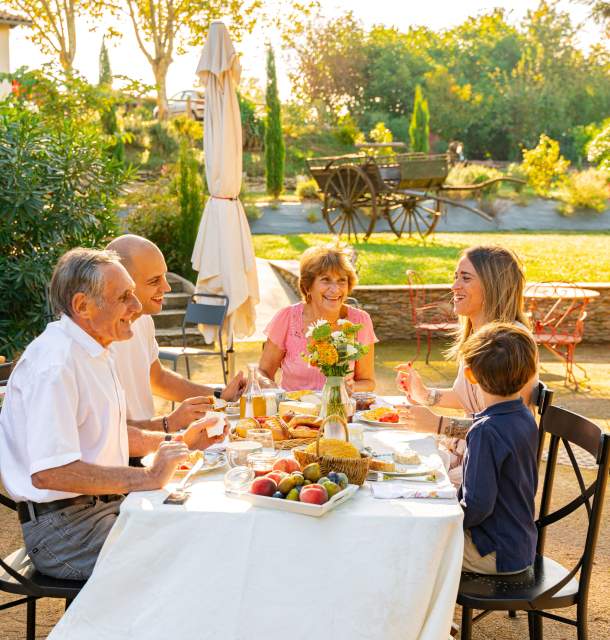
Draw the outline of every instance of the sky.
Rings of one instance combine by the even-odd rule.
[[[428,0],[424,2],[411,0],[352,0],[341,2],[337,0],[320,0],[323,15],[333,18],[351,9],[367,28],[377,23],[406,30],[413,25],[422,25],[436,30],[450,28],[461,23],[468,17],[500,7],[509,11],[509,19],[517,24],[528,10],[538,7],[538,0]],[[113,41],[108,44],[112,70],[115,75],[125,75],[153,85],[153,76],[147,61],[138,47],[130,25],[126,20],[120,27],[125,35],[120,41]],[[87,26],[83,22],[77,35],[76,69],[90,81],[98,82],[98,59],[102,36],[106,29],[102,23],[93,33],[88,33]],[[268,36],[273,43],[278,43],[277,36],[256,30],[238,46],[243,70],[242,76],[256,79],[264,87],[265,67],[264,41]],[[199,47],[190,49],[183,55],[175,55],[167,77],[168,97],[182,90],[196,86],[195,70],[201,51]],[[17,27],[11,30],[11,70],[24,65],[34,68],[49,60],[27,38],[27,28]],[[588,8],[573,1],[561,0],[558,7],[569,12],[574,23],[583,25],[579,38],[581,47],[587,49],[602,37],[600,28],[587,18]],[[287,73],[286,62],[277,44],[276,51],[279,90],[282,101],[290,98],[291,88]]]

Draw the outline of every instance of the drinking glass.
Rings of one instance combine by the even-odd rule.
[[[246,433],[246,439],[255,442],[259,442],[263,448],[263,452],[274,452],[274,444],[272,431],[270,429],[258,428],[254,428],[252,429],[248,429]]]
[[[273,470],[273,466],[277,458],[277,452],[263,452],[261,453],[256,453],[248,455],[247,462],[250,469],[254,472],[254,476],[257,477],[263,476]]]
[[[249,454],[262,452],[262,446],[260,442],[244,441],[229,442],[226,446],[226,455],[227,461],[230,467],[245,466],[247,465],[247,458]]]

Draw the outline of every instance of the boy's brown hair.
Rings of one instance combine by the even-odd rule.
[[[530,331],[509,323],[494,322],[485,325],[478,331],[470,336],[462,346],[461,353],[465,365],[470,368],[477,382],[484,391],[493,395],[506,397],[517,393],[537,372],[538,351]]]

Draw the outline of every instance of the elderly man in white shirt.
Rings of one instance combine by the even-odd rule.
[[[177,439],[159,432],[150,432],[127,426],[124,394],[108,347],[113,342],[132,338],[131,320],[142,309],[134,293],[134,283],[114,252],[76,249],[64,255],[57,264],[50,287],[51,300],[55,311],[61,314],[60,320],[49,324],[43,333],[30,344],[18,362],[9,380],[3,408],[0,414],[0,472],[7,491],[17,503],[26,548],[33,563],[40,572],[57,578],[84,579],[91,574],[100,549],[117,516],[123,495],[131,491],[159,489],[170,480],[177,466],[188,457],[188,447],[205,448],[219,439],[207,437],[205,421],[191,427]],[[127,467],[128,455],[143,455],[157,451],[150,468]]]
[[[166,279],[167,268],[163,254],[155,244],[145,238],[131,234],[117,237],[106,248],[117,253],[136,285],[135,293],[142,306],[141,310],[134,318],[132,328],[134,335],[130,340],[115,343],[111,346],[120,380],[126,393],[128,423],[147,429],[162,429],[166,432],[174,432],[200,417],[209,409],[212,394],[228,401],[238,399],[245,386],[245,380],[241,372],[222,390],[195,383],[164,367],[158,357],[159,349],[155,336],[155,328],[151,314],[159,313],[162,309],[164,294],[172,290]],[[153,394],[165,399],[182,403],[174,411],[164,416],[155,416]]]

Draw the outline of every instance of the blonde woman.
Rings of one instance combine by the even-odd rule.
[[[267,378],[269,383],[274,383],[277,372],[281,369],[281,386],[288,391],[304,389],[319,390],[324,386],[324,377],[318,369],[308,365],[300,355],[306,351],[306,330],[316,320],[325,319],[335,326],[340,318],[363,325],[357,336],[360,343],[370,346],[368,353],[356,363],[347,385],[354,391],[372,391],[375,387],[374,360],[374,345],[377,341],[369,313],[345,304],[345,300],[350,294],[357,282],[357,276],[346,254],[337,247],[312,247],[303,254],[300,264],[299,287],[304,301],[279,310],[264,331],[268,338],[259,363],[259,370],[262,376]]]
[[[465,250],[457,264],[452,287],[454,310],[460,317],[460,329],[449,355],[458,358],[461,349],[468,337],[489,322],[510,322],[526,328],[530,325],[524,311],[523,291],[525,284],[525,275],[519,259],[511,250],[498,246],[480,246]],[[464,373],[464,364],[460,360],[458,372],[452,388],[434,388],[426,386],[411,363],[398,366],[397,384],[413,405],[407,412],[406,418],[411,428],[418,431],[436,433],[445,436],[444,442],[452,455],[450,477],[456,483],[461,482],[461,462],[465,448],[465,436],[471,424],[474,414],[484,409],[484,402],[480,388],[469,382]],[[454,418],[439,416],[430,407],[461,409],[466,413],[467,418]],[[521,389],[520,394],[527,406],[532,404],[532,395],[538,379],[536,375]]]

